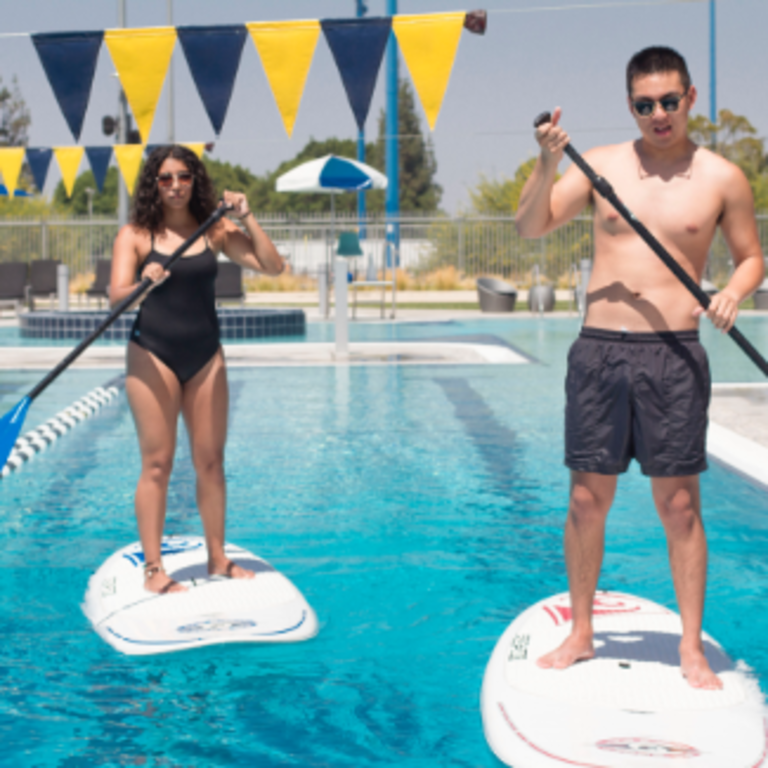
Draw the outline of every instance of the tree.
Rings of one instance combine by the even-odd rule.
[[[59,182],[54,192],[53,201],[55,208],[76,215],[87,215],[89,211],[87,188],[94,190],[92,201],[92,210],[94,214],[106,215],[115,214],[117,210],[118,192],[118,183],[123,183],[115,166],[108,168],[102,192],[98,193],[94,176],[91,170],[82,173],[76,178],[71,198],[67,197],[63,181]]]
[[[408,81],[400,80],[398,91],[399,187],[399,203],[401,212],[434,212],[438,209],[443,189],[434,179],[438,169],[431,137],[425,139],[422,133],[420,120],[416,110],[414,94]],[[382,110],[379,117],[377,142],[366,152],[368,164],[384,172],[386,148],[386,112]],[[382,191],[368,192],[368,208],[372,211],[383,211],[386,192]]]
[[[765,152],[764,139],[756,137],[757,132],[746,117],[735,114],[729,110],[725,109],[719,111],[718,122],[714,124],[704,116],[700,115],[689,119],[688,128],[691,139],[697,143],[708,147],[740,167],[749,181],[755,198],[755,206],[757,210],[768,210],[768,156]]]
[[[476,187],[469,190],[471,205],[471,213],[482,215],[512,215],[517,209],[523,186],[531,174],[536,162],[536,158],[531,158],[519,166],[516,171],[513,180],[503,176],[500,181],[488,179],[485,175],[481,173]]]
[[[12,91],[3,85],[2,78],[0,78],[0,146],[22,146],[27,144],[28,136],[28,129],[31,123],[31,116],[18,87],[15,75],[12,81]]]

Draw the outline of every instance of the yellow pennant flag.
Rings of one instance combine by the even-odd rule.
[[[115,29],[105,31],[104,39],[108,48],[133,114],[143,142],[148,141],[157,106],[162,88],[170,62],[177,35],[175,27],[155,27],[157,28]]]
[[[84,152],[84,147],[80,146],[70,146],[68,147],[53,147],[53,151],[58,163],[67,195],[67,197],[71,197],[79,168]]]
[[[201,159],[205,148],[205,142],[181,142],[182,146],[186,147],[196,154],[199,159]]]
[[[129,195],[132,195],[141,164],[145,147],[140,144],[129,144],[119,145],[117,144],[113,146],[114,154]]]
[[[8,147],[6,148],[0,148],[0,173],[2,173],[3,181],[7,189],[9,198],[13,197],[25,156],[25,147]]]
[[[417,15],[397,15],[392,18],[393,29],[428,121],[431,130],[433,131],[447,86],[463,27],[466,12]]]
[[[280,22],[252,22],[246,24],[259,55],[283,121],[287,134],[291,137],[300,102],[321,29],[319,20],[300,20]]]

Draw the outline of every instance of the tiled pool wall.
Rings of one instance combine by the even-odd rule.
[[[222,340],[306,335],[306,316],[302,309],[278,309],[220,308],[217,310]],[[109,315],[108,311],[61,312],[57,311],[35,311],[20,315],[20,333],[23,338],[46,339],[77,339],[84,338],[99,326]],[[103,334],[105,340],[127,340],[137,313],[133,311],[122,314]]]

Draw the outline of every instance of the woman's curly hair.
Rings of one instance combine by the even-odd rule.
[[[166,159],[171,158],[182,161],[193,175],[192,193],[189,206],[189,210],[198,223],[205,221],[217,207],[213,185],[205,167],[196,154],[187,148],[179,145],[164,145],[153,150],[147,159],[139,179],[132,206],[131,223],[152,233],[160,231],[163,221],[163,208],[157,184],[157,177],[161,166]]]

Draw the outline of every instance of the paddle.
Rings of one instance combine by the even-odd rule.
[[[606,199],[675,275],[704,308],[708,309],[711,299],[651,233],[620,200],[607,180],[599,176],[569,142],[564,150],[567,155],[582,171],[590,181],[597,192]],[[765,375],[768,376],[768,362],[734,325],[728,332],[731,337],[742,349]],[[534,128],[551,121],[551,114],[545,111],[534,120]]]
[[[116,306],[105,320],[85,338],[14,407],[0,421],[0,470],[4,467],[13,448],[23,424],[27,412],[33,400],[47,388],[66,368],[126,310],[140,298],[154,283],[150,278],[144,278],[134,291]],[[176,260],[201,236],[214,224],[222,218],[234,206],[221,204],[216,210],[183,244],[176,249],[165,266],[168,270]]]

